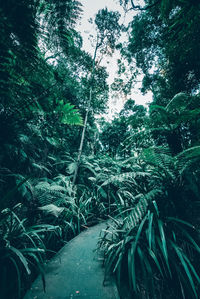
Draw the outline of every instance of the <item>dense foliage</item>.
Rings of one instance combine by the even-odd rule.
[[[101,245],[106,251],[106,271],[116,273],[118,284],[122,297],[131,298],[199,298],[200,275],[198,266],[200,257],[199,236],[199,160],[200,156],[199,131],[199,79],[197,58],[200,52],[199,43],[199,24],[198,19],[200,10],[199,1],[176,1],[161,0],[159,1],[145,1],[144,7],[136,1],[120,1],[126,10],[139,11],[127,28],[129,39],[127,45],[118,45],[124,58],[128,60],[134,84],[136,74],[142,71],[144,75],[142,90],[145,94],[149,89],[153,94],[153,101],[150,105],[148,113],[136,106],[125,115],[121,113],[111,124],[107,124],[102,134],[102,144],[124,165],[119,174],[113,174],[101,187],[112,185],[115,191],[118,217],[116,217],[113,225],[103,237]],[[126,71],[120,59],[120,73]],[[117,138],[117,133],[120,127],[122,134]],[[129,80],[126,85],[131,85]],[[127,126],[123,131],[122,127]],[[126,160],[122,159],[125,155]]]
[[[81,3],[77,1],[44,1],[1,1],[0,13],[1,17],[0,74],[1,88],[0,93],[1,100],[0,117],[0,165],[1,193],[0,208],[1,212],[0,225],[0,248],[1,252],[0,263],[0,282],[1,298],[20,298],[28,284],[39,271],[41,272],[45,259],[51,256],[53,251],[57,251],[64,242],[76,235],[81,229],[81,225],[91,218],[91,213],[94,203],[86,187],[75,188],[72,184],[72,180],[83,122],[88,107],[89,89],[91,85],[93,90],[91,105],[92,112],[89,114],[84,153],[89,154],[95,147],[95,135],[97,130],[94,120],[94,114],[105,111],[108,94],[108,87],[106,82],[107,74],[104,68],[100,66],[96,69],[91,83],[90,74],[93,63],[92,57],[81,49],[82,43],[82,37],[74,29],[76,22],[81,16]],[[80,168],[87,169],[87,164],[81,163]],[[81,178],[76,184],[81,183]],[[84,175],[88,172],[83,170]]]
[[[200,261],[199,228],[200,143],[199,58],[199,22],[200,6],[197,0],[145,0],[142,7],[140,1],[124,0],[119,1],[127,12],[137,11],[126,30],[129,37],[127,44],[117,44],[122,56],[119,66],[119,74],[131,73],[130,81],[122,83],[127,93],[133,87],[137,73],[144,73],[142,92],[152,91],[153,100],[148,109],[135,103],[134,99],[127,100],[121,112],[109,123],[102,119],[95,120],[95,115],[106,111],[109,90],[106,80],[108,76],[104,67],[99,66],[99,55],[113,52],[120,34],[119,13],[103,9],[98,13],[94,22],[97,33],[93,58],[82,49],[82,39],[74,26],[81,16],[82,8],[80,1],[70,0],[48,0],[16,1],[6,0],[0,4],[0,86],[0,192],[0,298],[21,298],[36,275],[40,272],[45,286],[44,264],[64,243],[72,238],[84,228],[108,217],[112,219],[110,227],[101,238],[100,245],[105,251],[105,263],[106,275],[115,272],[121,298],[198,298],[200,293],[200,275],[198,266]],[[120,79],[112,86],[118,92],[118,83],[124,79]]]

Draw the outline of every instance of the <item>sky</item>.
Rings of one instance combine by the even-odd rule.
[[[95,31],[93,25],[89,23],[89,19],[92,18],[94,19],[97,11],[106,7],[109,9],[107,10],[119,11],[121,15],[120,21],[124,23],[123,24],[127,25],[133,17],[133,11],[130,11],[125,18],[123,8],[119,5],[118,0],[80,0],[83,6],[83,12],[82,17],[78,24],[76,29],[80,32],[83,39],[83,49],[88,52],[93,56],[94,49],[91,44],[89,37],[91,34],[95,36]],[[102,66],[106,67],[109,74],[108,80],[108,84],[111,85],[114,80],[116,76],[117,68],[117,60],[120,56],[119,52],[115,52],[113,56],[105,59],[101,62]],[[140,76],[138,79],[139,83],[135,84],[131,94],[128,98],[135,100],[136,104],[147,105],[152,99],[151,92],[143,96],[140,91],[142,77]],[[123,107],[125,99],[122,97],[112,97],[110,95],[108,103],[109,107],[107,117],[112,118],[114,114],[119,112]],[[126,40],[126,36],[122,36],[121,41],[122,42]]]

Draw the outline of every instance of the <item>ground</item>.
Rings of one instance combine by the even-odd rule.
[[[97,248],[97,244],[100,232],[106,228],[106,223],[101,223],[84,231],[64,246],[60,251],[48,264],[46,268],[46,292],[43,291],[42,280],[39,276],[25,296],[24,299],[63,299],[74,298],[97,299],[118,299],[119,297],[115,283],[113,279],[106,280],[104,284],[104,269],[102,266],[102,262],[99,255],[95,249]]]

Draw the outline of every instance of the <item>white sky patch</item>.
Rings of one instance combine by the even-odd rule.
[[[91,44],[91,39],[90,35],[96,36],[96,33],[94,27],[95,26],[88,22],[90,18],[94,19],[98,11],[106,7],[110,10],[117,11],[121,14],[120,22],[126,25],[132,20],[133,16],[137,12],[130,11],[125,17],[123,8],[119,5],[118,0],[101,0],[97,1],[93,0],[81,0],[82,5],[83,13],[82,17],[76,29],[80,32],[83,39],[83,49],[89,53],[93,56],[94,52],[94,48]],[[117,69],[118,71],[117,61],[120,57],[119,51],[115,51],[112,57],[108,56],[101,60],[101,65],[105,66],[109,75],[108,79],[108,83],[110,86],[113,82],[115,77],[117,77]],[[135,100],[136,104],[139,104],[147,106],[152,100],[152,96],[151,92],[150,92],[143,96],[139,89],[141,88],[142,82],[142,76],[138,76],[138,83],[135,84],[131,94],[127,98]],[[114,98],[110,96],[108,103],[109,108],[106,117],[107,119],[111,119],[114,115],[116,113],[120,112],[126,100],[127,99],[120,94],[119,97]],[[127,42],[127,37],[123,34],[119,42]]]

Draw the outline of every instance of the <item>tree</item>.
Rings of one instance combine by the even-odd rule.
[[[199,202],[199,168],[198,164],[199,156],[199,123],[198,119],[199,111],[199,71],[195,65],[195,61],[199,59],[199,25],[197,21],[199,14],[199,1],[145,1],[144,6],[138,5],[136,1],[125,1],[120,2],[131,5],[131,10],[137,10],[138,14],[133,19],[129,27],[129,42],[127,47],[121,46],[121,53],[127,58],[128,62],[133,63],[144,72],[143,87],[143,93],[151,89],[153,93],[153,100],[143,126],[143,131],[134,132],[129,140],[134,140],[136,136],[141,136],[140,151],[134,156],[122,162],[132,168],[132,172],[122,172],[112,176],[101,185],[103,186],[112,184],[116,187],[115,193],[119,198],[117,202],[119,216],[107,231],[102,241],[106,256],[106,268],[108,272],[115,272],[120,286],[121,297],[148,298],[199,298],[200,274],[197,265],[200,259],[199,234],[199,219],[195,216],[198,209],[195,202]],[[124,284],[129,293],[124,295]],[[193,46],[195,38],[198,42]],[[189,40],[192,35],[193,39]]]
[[[194,96],[190,96],[184,93],[179,93],[173,97],[166,107],[161,106],[157,105],[151,105],[150,110],[150,119],[152,133],[155,141],[157,145],[165,146],[167,144],[173,154],[177,154],[191,146],[199,145],[199,136],[198,132],[199,128],[199,124],[198,119],[200,111],[199,104],[199,95]]]
[[[78,172],[79,165],[82,153],[83,146],[88,119],[88,116],[90,111],[93,93],[93,82],[95,74],[95,68],[97,53],[97,51],[106,54],[109,47],[112,51],[115,46],[116,40],[119,36],[120,32],[120,27],[118,23],[119,17],[119,13],[115,12],[109,12],[107,8],[99,11],[95,18],[96,30],[97,30],[96,41],[94,52],[92,67],[90,77],[90,83],[89,94],[88,105],[84,121],[83,131],[81,137],[77,161],[77,165],[74,174],[73,180],[73,184],[75,184]]]
[[[103,146],[103,151],[107,152],[113,157],[126,157],[131,155],[131,152],[137,152],[140,148],[145,146],[143,138],[142,141],[142,145],[140,145],[140,138],[138,133],[144,130],[146,126],[147,119],[146,112],[146,108],[141,105],[136,105],[134,100],[128,99],[125,104],[123,108],[117,116],[109,123],[109,122],[101,124],[101,129],[100,140]]]
[[[103,146],[103,150],[105,153],[109,153],[110,156],[114,158],[117,156],[125,155],[125,150],[123,153],[124,148],[123,144],[127,135],[127,125],[126,121],[124,117],[117,117],[110,123],[108,122],[103,124],[102,128],[102,132],[100,135],[100,140]]]
[[[121,51],[128,57],[129,61],[133,58],[136,62],[137,67],[141,69],[145,75],[143,82],[143,91],[152,90],[154,95],[154,99],[159,105],[159,101],[166,105],[169,99],[179,92],[193,92],[198,89],[199,79],[199,67],[197,61],[199,61],[198,53],[199,45],[199,23],[197,21],[200,7],[198,1],[164,1],[145,1],[146,9],[140,10],[131,23],[129,27],[130,33],[128,47]],[[197,40],[194,46],[193,40]],[[123,3],[128,3],[128,1],[123,1]]]

